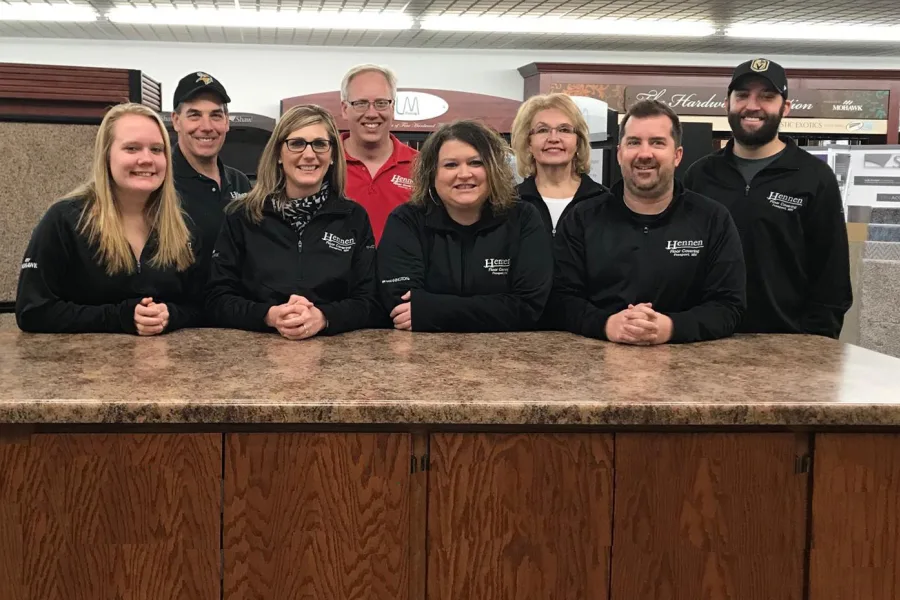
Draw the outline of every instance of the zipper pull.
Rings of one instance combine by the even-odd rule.
[[[745,187],[745,196],[746,198],[749,194],[750,189],[750,185],[748,183]]]
[[[644,226],[643,231],[644,234],[648,234],[649,232],[649,228],[646,226]]]

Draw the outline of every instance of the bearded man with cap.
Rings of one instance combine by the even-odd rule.
[[[185,210],[190,218],[195,240],[195,253],[199,275],[205,279],[208,275],[212,251],[224,218],[223,210],[228,203],[250,191],[251,185],[246,175],[238,170],[223,164],[219,156],[229,130],[228,104],[231,100],[221,82],[205,72],[192,72],[180,80],[174,92],[172,122],[179,139],[173,151],[173,172],[175,184]]]
[[[791,102],[788,98],[788,83],[783,67],[769,60],[760,58],[742,63],[734,70],[726,101],[727,118],[734,137],[723,150],[699,160],[685,173],[685,187],[724,204],[730,211],[740,234],[747,271],[747,309],[737,331],[753,333],[804,333],[839,338],[845,315],[852,303],[848,240],[841,195],[835,175],[829,166],[798,147],[793,140],[778,133],[782,118],[790,113]]]

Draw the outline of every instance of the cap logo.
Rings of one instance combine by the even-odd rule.
[[[196,72],[198,79],[195,81],[204,83],[204,85],[209,85],[213,82],[213,78],[209,75],[203,72]]]
[[[770,65],[770,61],[766,59],[755,59],[750,66],[751,70],[755,72],[763,72],[767,71]]]

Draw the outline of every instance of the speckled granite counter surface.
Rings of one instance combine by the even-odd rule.
[[[640,348],[618,346],[562,333],[533,333],[465,335],[367,331],[294,343],[272,335],[210,329],[186,330],[155,338],[114,335],[31,335],[16,331],[10,315],[0,315],[0,423],[375,423],[609,425],[900,425],[900,360],[824,338],[809,336],[742,336],[705,344]]]

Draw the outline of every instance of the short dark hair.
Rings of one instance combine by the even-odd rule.
[[[658,116],[667,116],[672,122],[671,135],[675,143],[676,147],[681,146],[683,131],[681,123],[677,114],[666,104],[656,100],[641,100],[632,106],[626,113],[620,125],[620,141],[624,139],[625,135],[626,124],[630,118],[646,118]]]

